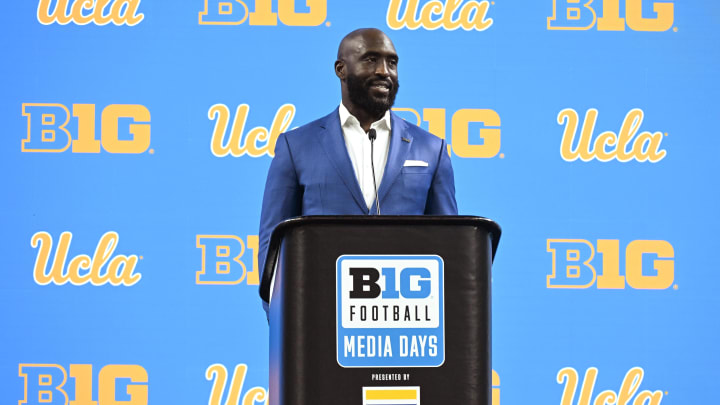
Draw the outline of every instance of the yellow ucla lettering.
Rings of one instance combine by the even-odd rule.
[[[56,23],[63,25],[71,23],[79,25],[86,25],[92,23],[100,26],[109,24],[135,26],[145,18],[143,13],[138,14],[138,10],[141,0],[56,0],[53,8],[53,0],[39,0],[37,11],[37,18],[39,22],[45,25]],[[72,2],[68,10],[68,1]]]
[[[626,23],[630,30],[654,32],[670,30],[674,22],[674,3],[670,1],[652,1],[653,9],[656,15],[654,18],[646,18],[642,16],[643,0],[625,0],[625,18],[620,18],[620,0],[602,0],[602,17],[598,18],[594,7],[593,0],[553,0],[553,15],[547,19],[547,29],[552,30],[588,30],[597,24],[598,31],[625,31]]]
[[[242,104],[237,107],[229,137],[226,138],[230,116],[230,109],[225,104],[215,104],[208,110],[208,119],[216,121],[211,141],[211,152],[218,157],[223,157],[230,155],[237,157],[247,154],[252,157],[259,157],[263,155],[274,157],[274,150],[278,136],[289,128],[295,115],[295,106],[291,104],[284,104],[277,110],[269,130],[263,127],[255,127],[248,131],[247,136],[243,140],[243,134],[250,107],[246,104]]]
[[[592,405],[615,404],[630,404],[632,399],[632,405],[657,405],[661,403],[663,395],[661,390],[653,391],[645,390],[638,392],[639,388],[644,376],[644,370],[639,367],[634,367],[627,372],[617,392],[610,390],[606,390],[599,393],[593,401],[593,394],[599,369],[592,367],[587,369],[585,375],[577,402],[574,402],[579,380],[579,374],[573,367],[565,367],[558,372],[556,380],[560,384],[565,384],[561,400],[560,405]]]
[[[422,27],[428,30],[433,30],[441,28],[451,31],[460,28],[467,31],[473,30],[483,31],[489,28],[493,23],[493,18],[487,18],[490,2],[485,0],[481,1],[469,0],[446,0],[444,4],[441,0],[432,0],[426,3],[420,8],[417,0],[405,0],[404,12],[400,15],[404,0],[390,0],[387,11],[386,20],[387,26],[394,30],[405,28],[412,30]],[[452,18],[457,13],[457,19]]]
[[[624,276],[620,274],[620,245],[618,240],[597,240],[597,252],[601,254],[601,262],[594,265],[595,247],[591,242],[581,239],[547,239],[547,250],[552,256],[552,271],[547,277],[547,288],[588,288],[597,282],[597,289],[623,289],[628,284],[635,289],[668,289],[674,282],[674,250],[671,244],[663,240],[634,240],[627,245],[625,252]],[[647,256],[655,256],[652,260],[652,270],[644,269]]]
[[[267,403],[267,391],[265,388],[256,386],[248,390],[243,397],[242,402],[239,402],[240,397],[247,373],[247,365],[243,364],[238,364],[235,368],[227,398],[225,402],[226,405],[234,405],[238,404],[247,405],[254,405],[257,403]],[[220,405],[227,382],[228,376],[228,372],[226,368],[223,364],[213,364],[206,369],[206,379],[213,382],[208,405]]]
[[[245,244],[242,239],[234,235],[196,235],[196,247],[201,249],[201,270],[196,272],[196,284],[231,285],[238,284],[247,279],[247,285],[259,285],[258,256],[259,239],[257,235],[247,235],[247,246],[251,251],[251,270],[248,271],[246,265],[239,259],[245,254]]]
[[[498,374],[495,370],[492,370],[492,377],[491,381],[492,387],[492,405],[500,405],[500,378]]]
[[[95,104],[72,104],[72,117],[77,118],[77,138],[72,140],[72,135],[66,128],[71,116],[69,109],[62,104],[44,103],[23,103],[21,112],[27,119],[27,137],[21,141],[21,151],[26,152],[65,152],[72,143],[72,153],[100,153],[101,148],[110,153],[138,154],[147,151],[150,145],[150,112],[145,106],[137,105],[111,104],[104,108],[101,117],[101,140],[95,138]],[[132,123],[128,124],[121,138],[120,125],[127,119],[132,119]],[[150,148],[150,153],[155,152]]]
[[[327,0],[305,0],[308,12],[296,12],[295,0],[277,0],[277,13],[272,11],[273,5],[273,0],[255,0],[254,9],[251,13],[248,7],[242,0],[204,0],[204,9],[199,14],[199,25],[241,25],[249,18],[249,26],[277,26],[278,16],[282,23],[288,26],[318,26],[325,21],[327,14]]]
[[[448,154],[452,149],[458,157],[473,158],[490,158],[498,155],[501,144],[501,120],[497,112],[489,109],[460,109],[454,113],[451,122],[451,139],[448,145]],[[400,113],[411,113],[415,119],[414,124],[419,126],[424,119],[428,124],[428,131],[442,139],[446,139],[446,114],[445,109],[437,108],[423,108],[422,118],[417,110],[410,108],[393,108],[393,111]],[[479,130],[479,137],[483,144],[470,143],[470,129],[471,123],[484,124]]]
[[[40,285],[46,285],[51,284],[62,285],[68,282],[74,285],[81,285],[89,283],[96,286],[105,284],[131,286],[137,283],[141,278],[141,273],[134,273],[138,259],[136,255],[118,255],[112,256],[120,238],[116,232],[106,232],[101,238],[92,257],[84,254],[73,257],[68,264],[66,272],[65,267],[72,238],[72,232],[63,232],[60,236],[52,264],[48,270],[53,243],[52,238],[47,232],[36,232],[31,239],[31,246],[38,249],[33,273],[35,282]],[[103,267],[107,264],[107,269],[103,272]]]
[[[587,110],[582,127],[578,136],[579,116],[575,109],[567,108],[559,112],[557,119],[558,124],[565,126],[560,149],[560,156],[567,161],[574,161],[578,159],[586,162],[595,159],[605,162],[615,159],[621,162],[627,162],[634,159],[639,162],[649,161],[655,163],[661,160],[667,155],[667,151],[660,148],[664,133],[643,131],[637,134],[644,117],[644,112],[640,109],[632,109],[626,115],[619,132],[606,131],[597,136],[593,143],[592,139],[598,114],[595,108]]]
[[[138,365],[107,365],[101,368],[98,378],[98,401],[93,401],[92,364],[70,364],[68,373],[75,383],[74,388],[75,398],[70,401],[68,395],[63,387],[67,381],[67,372],[62,366],[55,364],[19,364],[19,375],[24,381],[24,399],[18,403],[29,405],[49,404],[70,405],[90,404],[95,405],[117,404],[116,397],[116,387],[118,379],[129,379],[131,383],[127,385],[127,393],[130,399],[121,403],[129,405],[148,405],[148,375],[146,370]]]

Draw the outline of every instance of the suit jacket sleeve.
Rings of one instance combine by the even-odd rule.
[[[267,177],[263,198],[259,234],[259,250],[258,254],[260,270],[260,279],[262,281],[270,237],[273,230],[280,222],[293,217],[301,215],[303,191],[299,183],[288,142],[285,134],[281,134],[277,140],[274,157],[270,166]]]
[[[425,215],[457,215],[458,213],[455,195],[454,175],[447,147],[445,140],[442,140],[438,166],[434,175],[428,194],[425,210]]]

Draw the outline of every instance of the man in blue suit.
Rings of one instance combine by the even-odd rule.
[[[340,43],[334,72],[341,81],[342,104],[327,116],[283,134],[278,137],[264,192],[259,237],[259,265],[263,272],[270,235],[276,225],[286,219],[302,215],[366,215],[380,213],[388,215],[457,215],[453,172],[445,141],[416,126],[404,121],[390,111],[399,87],[397,70],[398,56],[392,42],[382,31],[375,29],[360,29],[350,33]]]

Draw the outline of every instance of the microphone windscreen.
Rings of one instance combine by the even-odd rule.
[[[377,136],[376,131],[374,128],[371,128],[368,133],[368,136],[371,141],[373,141],[375,140]]]

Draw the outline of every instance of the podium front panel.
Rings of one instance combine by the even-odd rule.
[[[299,405],[322,404],[490,404],[491,383],[490,276],[494,237],[483,222],[422,219],[393,221],[366,218],[310,221],[285,229],[281,244],[270,308],[270,403]]]

